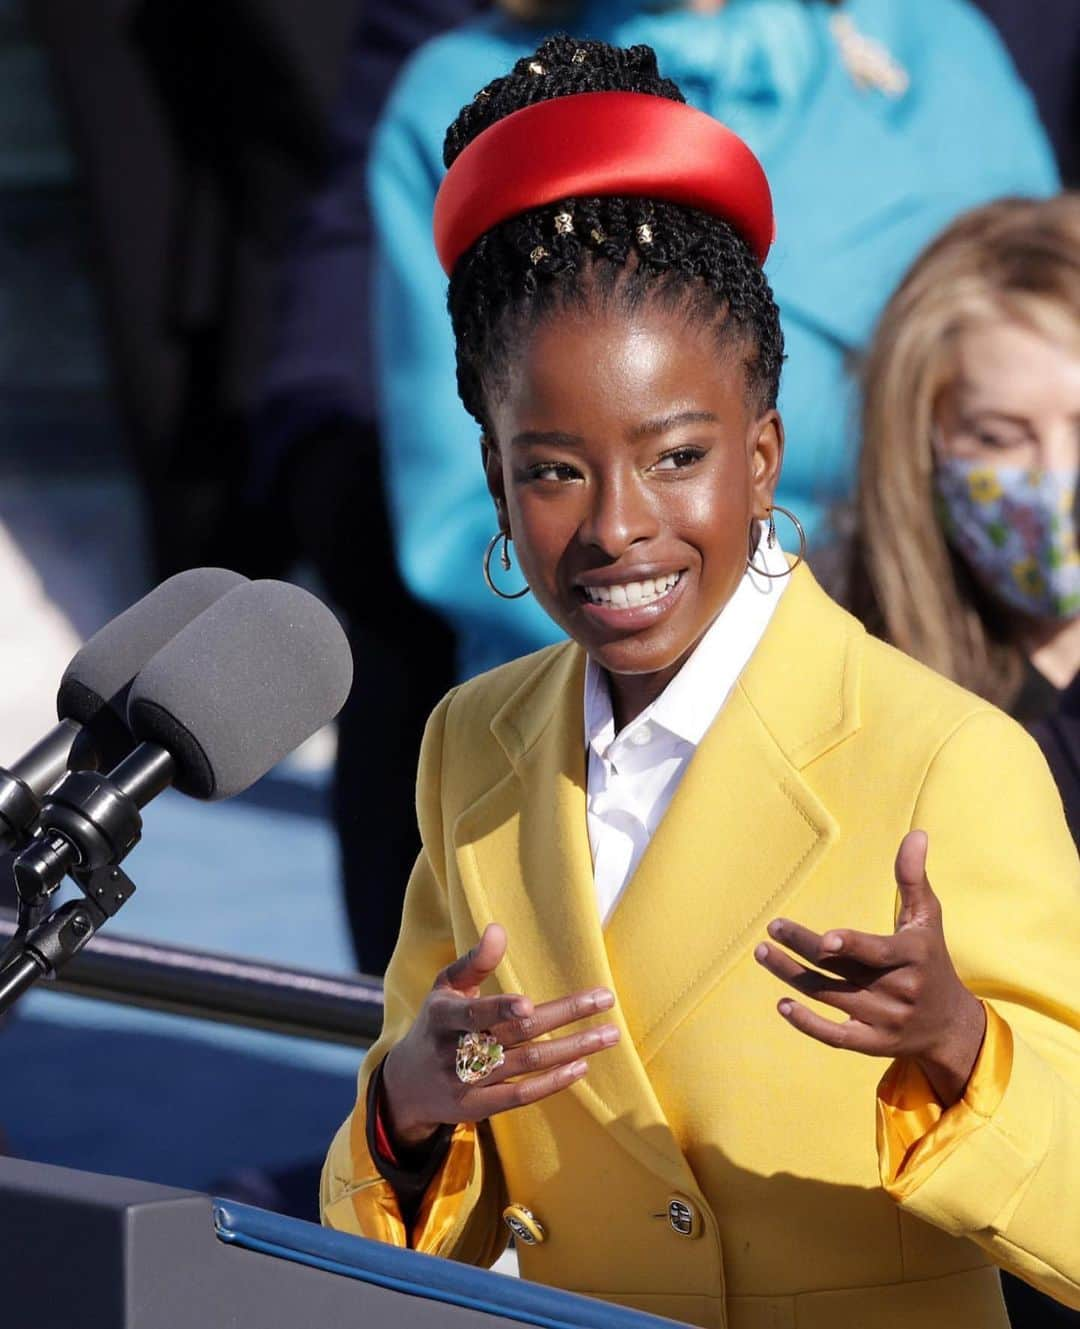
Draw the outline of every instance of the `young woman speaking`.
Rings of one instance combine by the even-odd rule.
[[[652,52],[554,38],[478,94],[449,130],[435,229],[457,341],[460,394],[478,422],[495,528],[482,569],[498,595],[530,591],[573,640],[483,675],[451,693],[431,717],[421,758],[418,803],[424,849],[410,881],[400,941],[387,974],[385,1031],[364,1064],[357,1106],[332,1145],[322,1184],[327,1224],[464,1260],[490,1264],[514,1231],[524,1276],[708,1326],[1005,1327],[996,1264],[1007,1265],[1062,1300],[1080,1301],[1080,909],[1080,869],[1051,779],[1034,744],[998,710],[868,636],[779,545],[774,498],[785,433],[775,405],[784,349],[763,263],[774,232],[768,184],[746,147],[658,76]]]

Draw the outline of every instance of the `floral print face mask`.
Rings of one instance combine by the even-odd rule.
[[[1079,474],[1077,468],[1051,472],[1025,467],[994,465],[978,459],[938,458],[933,481],[938,509],[947,540],[989,590],[1012,608],[1033,617],[1065,619],[1080,614],[1080,555],[1077,548],[1075,507]]]

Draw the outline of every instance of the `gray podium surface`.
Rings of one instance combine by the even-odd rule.
[[[520,1321],[397,1292],[323,1270],[224,1244],[216,1238],[210,1197],[156,1185],[0,1157],[0,1325],[5,1329],[275,1329],[337,1329],[349,1326],[377,1329],[406,1325],[420,1329],[510,1329]]]

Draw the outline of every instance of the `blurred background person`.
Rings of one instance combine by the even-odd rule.
[[[359,969],[381,975],[397,938],[404,887],[420,846],[414,808],[416,761],[426,717],[453,681],[452,634],[444,621],[412,596],[399,576],[386,504],[374,400],[370,295],[373,241],[365,181],[371,135],[386,96],[404,60],[420,43],[463,20],[479,8],[475,0],[412,0],[394,5],[366,4],[353,33],[330,126],[326,169],[295,212],[277,288],[270,355],[252,425],[252,495],[266,522],[289,531],[291,545],[309,560],[348,621],[355,664],[354,690],[339,719],[333,809],[340,840],[346,906]]]
[[[1057,779],[1074,839],[1080,840],[1080,558],[1077,545],[1077,506],[1080,471],[1080,194],[1065,194],[1049,200],[1001,200],[959,218],[919,257],[887,304],[866,360],[856,535],[850,558],[849,604],[873,632],[1031,725]],[[1080,1316],[1005,1275],[1003,1280],[1013,1325],[1080,1325]]]
[[[1080,660],[1080,569],[1076,525],[1077,479],[1080,472],[1080,194],[1065,194],[1049,200],[1002,200],[961,217],[918,258],[885,309],[867,356],[857,511],[858,530],[851,560],[850,604],[873,630],[945,675],[1060,739],[1070,732]],[[1064,795],[1073,835],[1080,835],[1080,747],[1046,748]]]
[[[780,407],[800,428],[790,437],[780,502],[796,511],[814,548],[829,506],[850,493],[854,480],[848,360],[863,346],[889,290],[920,247],[960,210],[1005,192],[1050,193],[1057,187],[1057,170],[1032,102],[989,21],[963,0],[739,0],[664,8],[628,0],[555,6],[518,1],[424,46],[403,72],[375,137],[370,177],[379,248],[376,327],[382,431],[392,512],[404,580],[418,597],[437,608],[456,629],[459,675],[467,676],[551,641],[555,630],[530,598],[500,603],[484,587],[479,564],[492,530],[477,459],[477,427],[457,401],[452,346],[444,310],[445,280],[429,244],[432,204],[442,169],[442,130],[477,86],[502,73],[536,45],[538,32],[555,26],[624,46],[645,41],[657,50],[661,71],[684,87],[690,100],[739,132],[761,159],[773,186],[779,234],[768,269],[782,313],[791,364]],[[502,588],[518,589],[511,571]]]
[[[144,496],[154,579],[194,565],[220,564],[263,575],[288,565],[281,531],[256,518],[245,499],[249,458],[246,422],[259,388],[268,347],[274,286],[292,208],[325,169],[330,117],[358,8],[356,0],[317,0],[299,10],[274,0],[26,0],[28,14],[48,56],[79,174],[95,246],[94,275],[105,312],[106,347],[126,445]]]
[[[996,25],[1016,64],[1019,73],[1034,95],[1041,119],[1053,145],[1065,185],[1071,189],[1080,185],[1080,7],[1075,0],[975,0],[978,5]]]
[[[73,559],[69,545],[83,534],[88,510],[105,511],[117,498],[107,473],[117,452],[114,416],[105,398],[105,367],[93,326],[94,291],[85,273],[84,217],[72,195],[73,163],[49,93],[43,61],[32,43],[16,0],[0,0],[0,577],[5,593],[5,620],[0,629],[0,733],[6,745],[1,761],[12,761],[55,722],[55,686],[85,632],[104,613],[106,597],[85,586],[69,594]],[[116,582],[121,595],[139,585],[124,575],[122,564],[142,532],[122,512],[112,519],[112,536],[99,546],[100,575]],[[34,479],[46,466],[67,477],[70,483],[51,496],[48,511]],[[81,505],[72,501],[76,486],[87,482]]]
[[[123,412],[124,436],[144,495],[153,579],[199,564],[224,564],[254,576],[284,575],[299,562],[314,572],[350,625],[358,669],[350,703],[340,720],[331,793],[357,964],[364,972],[381,973],[398,929],[401,892],[419,845],[412,805],[416,755],[425,718],[452,680],[449,628],[410,596],[397,574],[383,493],[372,403],[368,319],[370,240],[364,181],[370,132],[400,65],[417,45],[474,13],[477,0],[416,0],[393,6],[322,0],[299,9],[271,0],[89,0],[27,0],[57,77],[98,246],[97,280],[107,313],[109,363]]]
[[[352,56],[371,78],[440,26],[437,4],[398,5],[391,23],[360,35],[357,24],[381,16],[355,0],[314,0],[301,12],[276,0],[79,0],[0,0],[0,112],[3,116],[0,296],[0,466],[0,563],[8,588],[8,622],[0,636],[4,758],[9,761],[50,726],[59,675],[81,640],[172,570],[205,562],[231,563],[253,576],[292,575],[291,565],[321,563],[307,542],[319,513],[300,532],[279,500],[297,477],[277,486],[278,441],[263,438],[260,408],[278,374],[270,359],[287,340],[278,284],[298,236],[289,223],[333,171],[339,94]],[[25,1157],[202,1188],[239,1167],[275,1174],[258,1198],[313,1217],[317,1156],[352,1089],[354,1056],[338,1048],[131,1012],[52,994],[35,995],[5,1039],[4,1058],[13,1067],[0,1106],[13,1151]],[[327,813],[325,744],[214,811],[172,793],[156,800],[131,869],[142,886],[115,931],[324,971],[352,968]],[[376,724],[358,728],[370,778],[352,800],[353,818],[380,824],[378,773],[385,759],[373,732],[388,708],[375,705]],[[415,757],[398,731],[389,758],[409,763],[408,787],[384,794],[399,820],[411,819]],[[376,579],[364,592],[382,613],[393,597]],[[358,589],[371,553],[360,542],[351,554]],[[352,332],[366,322],[362,290],[354,290]],[[137,1098],[153,1128],[133,1122],[128,1107]],[[369,898],[380,901],[383,882],[369,869]]]

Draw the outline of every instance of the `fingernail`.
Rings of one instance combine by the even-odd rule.
[[[782,932],[782,923],[778,920],[774,920],[768,925],[767,930],[770,936],[775,938],[779,938]]]
[[[571,1065],[569,1073],[575,1079],[584,1076],[587,1070],[587,1062],[584,1060],[579,1060]]]
[[[768,957],[768,948],[763,942],[754,949],[754,957],[758,962],[762,962]]]
[[[823,947],[826,951],[835,953],[843,950],[843,938],[836,934],[827,934],[823,940]]]
[[[619,1040],[620,1034],[617,1027],[609,1025],[602,1028],[599,1032],[600,1043],[604,1046],[612,1046]]]
[[[789,1016],[793,1008],[793,1003],[787,1000],[782,1000],[778,1005],[778,1009],[782,1016],[787,1017]]]
[[[604,989],[598,989],[593,994],[594,1002],[597,1010],[603,1010],[610,1009],[614,1004],[614,995],[610,990]]]
[[[531,1004],[526,998],[517,998],[512,1002],[511,1007],[512,1014],[519,1017],[529,1015],[531,1008]]]

